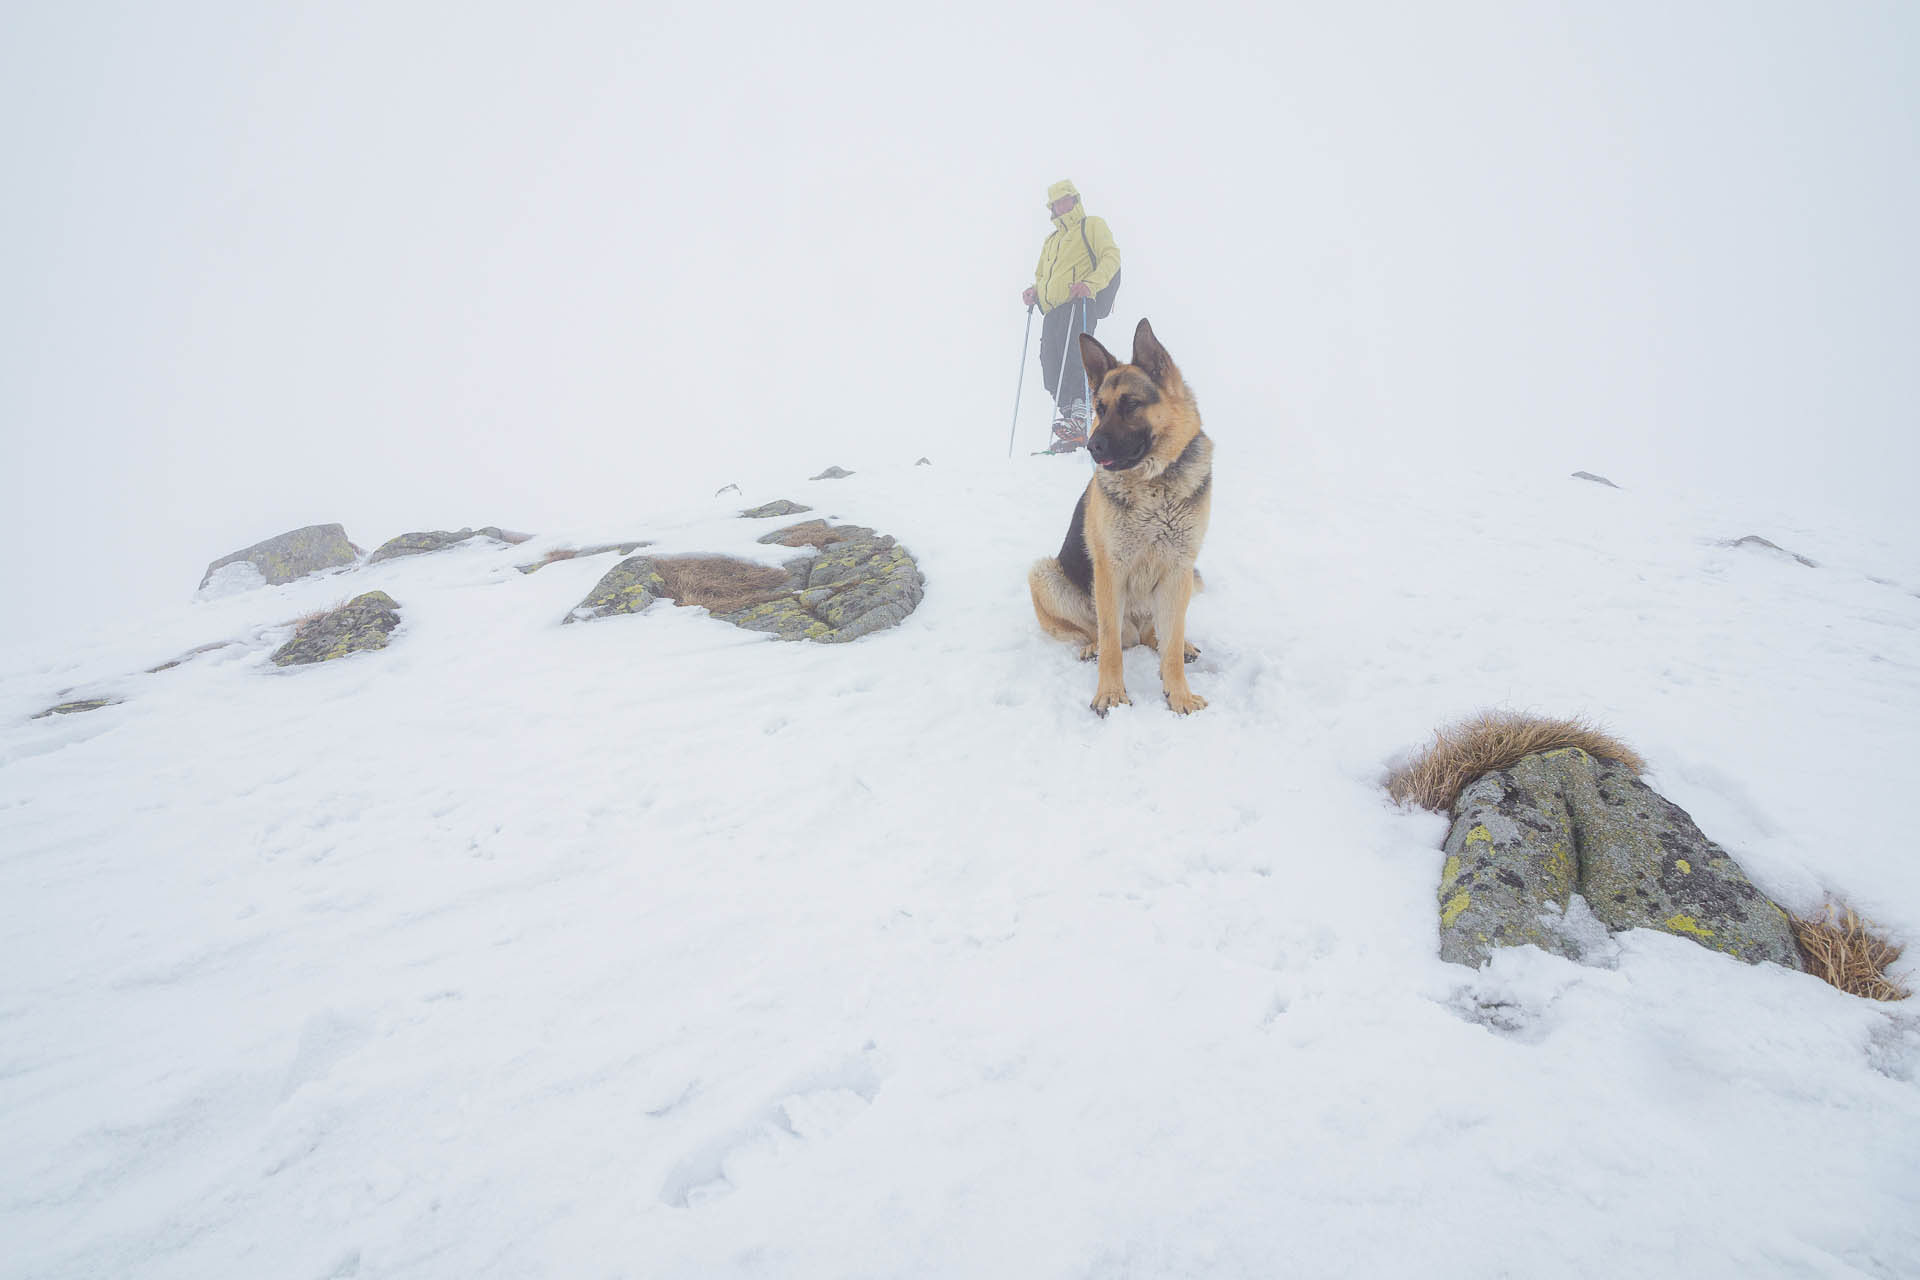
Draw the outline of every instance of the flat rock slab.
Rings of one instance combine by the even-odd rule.
[[[1528,756],[1510,768],[1486,774],[1464,789],[1455,804],[1439,891],[1441,955],[1447,961],[1478,966],[1498,947],[1531,944],[1578,961],[1583,953],[1578,929],[1567,927],[1573,894],[1578,893],[1609,931],[1643,927],[1685,937],[1749,963],[1771,961],[1796,970],[1804,968],[1785,913],[1756,888],[1734,860],[1702,833],[1685,812],[1641,782],[1625,764],[1596,758],[1575,747]]]
[[[383,591],[372,591],[356,597],[341,606],[302,623],[293,638],[271,655],[271,660],[278,666],[305,665],[335,659],[357,651],[385,648],[389,641],[389,635],[400,622],[397,603]]]
[[[549,553],[545,559],[528,564],[516,565],[517,569],[524,574],[531,574],[550,564],[572,559],[589,557],[616,552],[622,555],[630,555],[637,549],[651,544],[643,539],[613,544],[603,544],[579,548],[561,548]]]
[[[765,518],[810,512],[811,507],[784,499],[780,499],[739,513],[742,518]]]
[[[265,585],[276,585],[293,581],[315,571],[354,564],[358,554],[347,538],[340,523],[306,526],[284,533],[212,562],[199,585],[204,589],[221,568],[240,562],[251,563],[259,572]]]
[[[69,715],[98,709],[119,703],[122,699],[107,697],[67,701],[47,708],[30,718],[41,719],[57,715]]]
[[[1817,568],[1816,562],[1802,555],[1792,552],[1765,538],[1757,535],[1747,535],[1740,538],[1724,542],[1722,545],[1731,548],[1747,547],[1770,552],[1784,558],[1790,558],[1803,566]]]
[[[506,533],[495,525],[478,529],[466,528],[456,531],[420,531],[406,533],[391,539],[377,548],[369,558],[369,564],[378,563],[395,558],[436,552],[467,541],[475,537],[486,537],[502,543],[510,543],[525,540]]]
[[[911,555],[891,537],[860,526],[835,526],[812,520],[759,538],[766,544],[819,547],[818,555],[785,562],[786,583],[773,591],[773,598],[711,615],[741,628],[771,634],[783,640],[843,643],[900,623],[916,608],[924,593],[924,579]],[[565,621],[569,622],[639,611],[670,594],[666,578],[652,559],[637,555],[615,566]]]

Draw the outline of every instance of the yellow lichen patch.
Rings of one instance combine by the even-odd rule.
[[[1709,939],[1715,936],[1714,932],[1704,927],[1692,917],[1683,913],[1679,913],[1669,917],[1665,922],[1666,928],[1677,933],[1683,933],[1702,939]]]
[[[1454,895],[1443,907],[1441,918],[1442,928],[1450,927],[1462,912],[1469,906],[1471,901],[1470,894],[1464,891]]]
[[[1461,867],[1460,857],[1456,856],[1449,856],[1444,864],[1441,884],[1443,888],[1451,884],[1458,877]]]
[[[1494,841],[1490,831],[1484,824],[1479,824],[1472,827],[1467,833],[1465,840],[1466,845],[1483,844],[1491,847]]]
[[[1564,840],[1554,840],[1551,845],[1546,866],[1549,876],[1556,880],[1573,879],[1574,869],[1572,851]]]
[[[1683,859],[1677,859],[1675,863],[1676,868],[1683,874],[1692,874],[1692,869],[1690,863]]]

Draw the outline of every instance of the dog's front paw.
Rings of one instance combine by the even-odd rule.
[[[1186,715],[1207,707],[1207,700],[1188,689],[1177,692],[1169,690],[1166,694],[1166,699],[1170,708],[1178,714]]]
[[[1090,706],[1098,715],[1104,718],[1112,707],[1119,705],[1131,705],[1131,700],[1122,687],[1114,690],[1098,690]]]
[[[1098,655],[1098,646],[1096,642],[1087,644],[1080,649],[1078,656],[1081,662],[1094,661]]]

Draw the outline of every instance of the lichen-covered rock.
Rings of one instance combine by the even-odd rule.
[[[664,579],[649,557],[633,556],[618,563],[604,575],[585,599],[562,620],[566,623],[639,612],[666,594]]]
[[[41,719],[56,715],[68,715],[90,711],[117,704],[121,699],[106,697],[74,700],[57,704],[37,713],[31,719]]]
[[[252,564],[259,572],[264,584],[271,585],[286,583],[320,570],[353,564],[357,558],[356,550],[348,540],[340,523],[302,527],[266,540],[212,562],[199,585],[205,588],[217,572],[228,565],[244,562]]]
[[[821,643],[843,643],[897,624],[908,616],[924,596],[924,580],[911,556],[890,537],[859,526],[830,526],[815,520],[767,535],[760,542],[819,546],[819,555],[787,564],[795,588],[790,598],[717,615],[747,629],[771,632],[783,639],[806,639]]]
[[[389,635],[399,624],[398,605],[384,591],[371,591],[358,596],[341,606],[302,623],[293,638],[271,655],[271,660],[278,666],[305,665],[335,659],[357,651],[385,648],[389,641]]]
[[[381,545],[369,558],[369,564],[406,556],[425,554],[445,549],[477,537],[485,537],[505,543],[515,541],[515,536],[506,534],[499,527],[489,526],[480,529],[464,528],[457,531],[418,531],[401,534]]]
[[[1702,833],[1685,812],[1641,782],[1626,766],[1569,747],[1529,756],[1508,769],[1490,772],[1463,790],[1455,804],[1439,892],[1442,959],[1470,965],[1481,964],[1495,947],[1530,943],[1577,960],[1583,952],[1577,931],[1565,927],[1572,895],[1580,892],[1595,917],[1612,930],[1646,927],[1682,936],[1752,964],[1768,960],[1797,970],[1803,967],[1786,915],[1753,885],[1735,861]]]
[[[785,583],[772,586],[776,596],[712,615],[744,629],[771,634],[783,640],[843,643],[904,621],[924,596],[924,580],[913,558],[890,537],[860,526],[833,525],[817,520],[779,530],[758,539],[765,544],[819,547],[818,556],[793,558],[782,566],[787,575]],[[572,621],[638,611],[675,590],[653,560],[635,556],[615,567],[566,619]]]
[[[740,514],[742,518],[766,518],[807,512],[813,508],[785,499],[781,499],[747,510],[743,510]]]
[[[791,596],[715,616],[744,629],[772,634],[783,641],[811,640],[828,643],[832,627],[808,610],[798,597]]]

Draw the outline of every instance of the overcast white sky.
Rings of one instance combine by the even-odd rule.
[[[56,630],[190,593],[210,559],[298,524],[339,519],[364,547],[409,529],[495,523],[543,531],[630,515],[740,479],[1004,453],[1024,314],[1018,300],[1045,230],[1044,186],[1073,176],[1126,255],[1112,344],[1145,313],[1193,378],[1223,457],[1352,466],[1462,452],[1725,493],[1846,499],[1902,537],[1920,529],[1906,495],[1920,464],[1920,9],[1912,3],[1264,4],[1243,8],[981,4],[941,6],[408,3],[14,3],[0,15],[0,425],[9,483],[0,585],[15,633]],[[1023,451],[1045,436],[1042,394],[1029,382]]]

